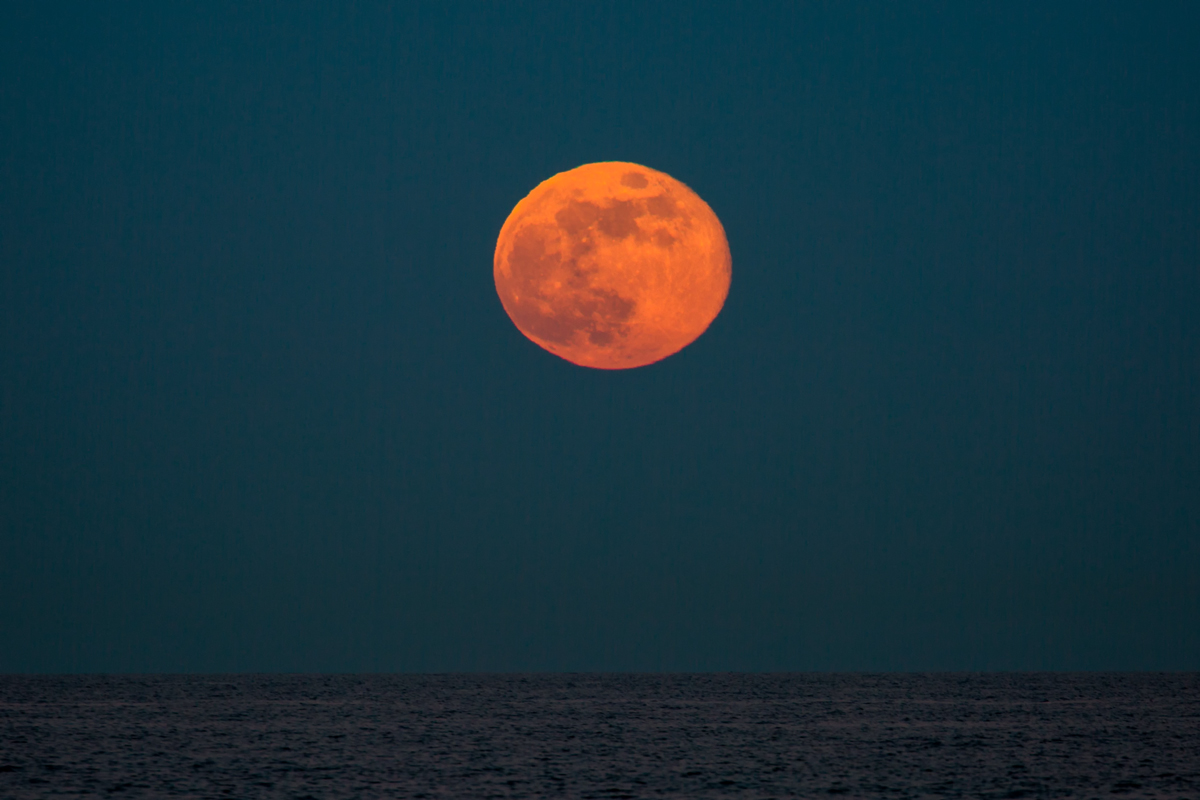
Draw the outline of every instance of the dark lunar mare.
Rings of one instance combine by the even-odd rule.
[[[532,224],[518,230],[508,257],[511,278],[505,279],[516,300],[510,303],[509,310],[522,329],[547,342],[565,345],[581,332],[593,345],[607,346],[627,335],[627,322],[635,313],[636,301],[611,290],[593,285],[594,268],[585,266],[582,259],[594,251],[597,237],[619,240],[631,237],[666,249],[675,245],[677,239],[665,230],[647,231],[637,221],[647,217],[671,220],[681,217],[678,204],[668,192],[648,197],[613,201],[603,205],[583,200],[570,200],[555,215],[556,226]],[[565,279],[565,286],[550,296],[542,289],[551,275]],[[621,183],[643,189],[648,182],[640,173],[626,173]],[[557,244],[560,235],[565,235],[570,243],[569,254],[559,254],[551,244]]]
[[[767,797],[843,795],[861,797],[1052,797],[1135,796],[1194,797],[1200,794],[1200,675],[1190,674],[837,675],[704,675],[92,676],[0,676],[0,797],[18,800],[51,796],[340,798],[427,797]]]
[[[636,301],[609,289],[593,285],[592,278],[594,267],[586,267],[581,259],[594,251],[597,236],[619,240],[632,236],[643,241],[653,241],[658,247],[674,244],[672,237],[652,236],[638,225],[638,219],[653,214],[648,200],[616,200],[604,205],[573,199],[554,215],[557,228],[545,225],[528,225],[517,232],[508,259],[511,275],[511,287],[518,298],[510,311],[523,329],[548,342],[565,345],[581,332],[593,344],[606,347],[627,334],[626,322],[634,315]],[[565,279],[565,285],[552,296],[543,291],[546,279],[557,275]],[[560,233],[570,241],[570,252],[565,256],[548,247],[548,242],[557,242]],[[654,207],[661,210],[674,209],[673,200],[664,204],[658,196]]]
[[[577,239],[572,254],[565,258],[547,249],[547,241],[555,237],[555,230],[546,226],[530,225],[517,232],[509,259],[512,276],[509,289],[517,298],[514,302],[510,300],[509,311],[522,329],[548,342],[566,344],[579,332],[583,332],[595,344],[607,344],[624,332],[624,323],[634,314],[635,302],[612,291],[591,285],[590,273],[580,265],[579,257],[591,249],[585,238]],[[566,278],[566,285],[556,296],[547,296],[542,290],[543,281],[557,273]],[[550,305],[550,313],[543,313],[543,304]]]

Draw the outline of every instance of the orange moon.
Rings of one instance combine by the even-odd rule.
[[[584,165],[548,178],[517,204],[501,229],[494,256],[494,283],[507,314],[526,337],[550,352],[576,364],[598,369],[623,369],[647,365],[678,352],[701,335],[719,313],[728,294],[731,278],[731,257],[723,227],[710,207],[685,184],[661,172],[629,162],[603,162]]]

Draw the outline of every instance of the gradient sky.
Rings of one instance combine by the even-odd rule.
[[[0,671],[902,670],[1200,669],[1200,7],[1193,3],[784,3],[683,10],[657,3],[287,3],[97,4],[78,10],[18,3],[0,19]],[[658,365],[617,373],[576,368],[526,341],[506,317],[491,282],[494,239],[513,204],[551,174],[599,160],[630,160],[667,172],[697,190],[724,222],[733,256],[733,288],[723,312],[697,343]]]

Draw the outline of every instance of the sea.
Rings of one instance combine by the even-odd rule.
[[[1200,798],[1200,674],[659,674],[0,676],[0,798],[100,797],[109,798],[778,798],[786,797],[983,798],[1135,797]]]

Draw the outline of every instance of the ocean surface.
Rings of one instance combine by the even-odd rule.
[[[1200,674],[1089,674],[837,674],[302,676],[0,676],[0,798],[89,797],[302,798],[461,797],[697,798],[720,797],[1200,797]]]

